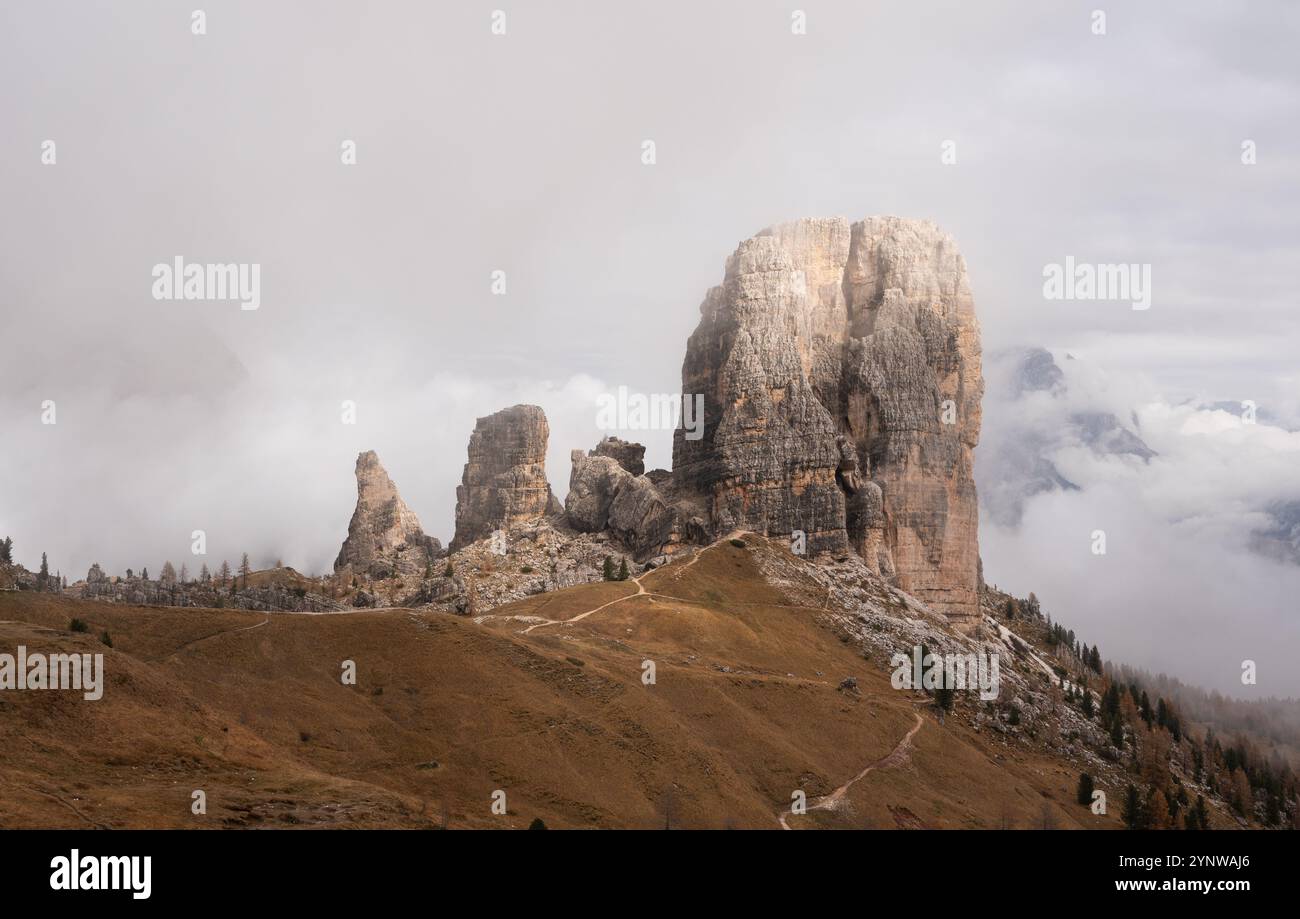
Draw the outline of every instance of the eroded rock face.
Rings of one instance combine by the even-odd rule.
[[[581,450],[571,451],[572,464],[569,488],[565,501],[565,509],[568,521],[573,528],[581,532],[599,532],[607,527],[610,508],[618,491],[634,477],[612,457],[586,453]]]
[[[424,570],[441,550],[439,541],[425,534],[415,513],[405,504],[374,450],[359,454],[356,464],[358,499],[349,527],[349,531],[334,565],[336,573],[349,565],[353,571],[375,577],[385,577],[394,572],[416,573]]]
[[[841,218],[802,220],[774,227],[742,243],[728,261],[724,281],[707,294],[683,364],[683,394],[705,394],[705,436],[695,442],[675,434],[673,486],[704,497],[714,538],[739,527],[777,536],[803,530],[810,554],[856,551],[873,568],[966,627],[978,622],[977,508],[971,454],[979,436],[982,386],[978,327],[963,260],[951,239],[930,222],[875,216],[853,224]]]
[[[638,476],[645,473],[644,455],[646,450],[645,446],[638,443],[627,442],[617,437],[607,436],[594,448],[593,455],[610,457],[616,460],[621,467],[633,475]]]
[[[608,531],[640,558],[657,552],[676,535],[680,513],[672,507],[659,486],[647,475],[630,472],[628,466],[643,470],[644,446],[606,438],[589,454],[577,449],[571,453],[572,467],[569,491],[564,505],[569,525],[578,531],[591,533]],[[635,457],[635,461],[628,463],[628,457]]]
[[[489,536],[494,530],[561,512],[562,508],[551,492],[545,473],[545,457],[550,429],[542,409],[533,405],[517,405],[478,419],[470,440],[461,485],[457,487],[456,530],[450,547],[454,551],[472,542]]]

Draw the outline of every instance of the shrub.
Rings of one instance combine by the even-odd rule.
[[[113,642],[109,633],[106,629],[102,634],[100,639],[103,644],[108,647],[113,647]]]
[[[736,538],[730,540],[731,545],[737,548],[745,549],[747,545],[742,539]]]
[[[529,574],[534,571],[533,567],[529,565],[524,565],[519,569],[522,574]]]
[[[73,632],[85,633],[89,631],[89,625],[83,620],[75,617],[70,620],[69,629]]]

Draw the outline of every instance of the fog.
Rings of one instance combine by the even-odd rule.
[[[595,445],[595,396],[623,385],[636,392],[677,392],[685,341],[736,243],[766,226],[798,216],[892,214],[933,219],[954,236],[967,259],[986,349],[1025,343],[1070,350],[1117,374],[1139,374],[1157,440],[1188,436],[1174,410],[1188,399],[1253,399],[1285,430],[1299,428],[1296,289],[1300,10],[1290,3],[1107,3],[1106,35],[1093,35],[1090,3],[808,3],[806,35],[791,35],[791,3],[662,2],[607,11],[589,4],[205,3],[207,34],[192,35],[190,9],[164,3],[15,2],[0,10],[0,528],[30,568],[43,552],[72,581],[98,560],[109,572],[188,561],[191,531],[206,530],[210,566],[248,550],[254,561],[327,571],[352,514],[355,454],[374,448],[429,532],[450,539],[455,492],[474,418],[521,401],[542,404],[552,425],[548,475],[562,497],[571,449]],[[1283,660],[1296,653],[1293,571],[1245,552],[1223,556],[1188,519],[1236,500],[1237,449],[1251,451],[1250,487],[1281,494],[1296,474],[1291,442],[1255,435],[1211,448],[1167,449],[1137,481],[1103,476],[1082,494],[1036,498],[1018,532],[982,531],[986,577],[1040,597],[1108,655],[1230,690],[1225,657]],[[1042,267],[1070,255],[1082,261],[1151,264],[1153,306],[1043,300]],[[151,269],[174,260],[260,264],[260,309],[219,301],[154,300]],[[1104,569],[1078,553],[1077,528],[1102,515],[1112,537]],[[648,465],[670,465],[669,432],[628,432],[648,445]],[[1248,519],[1215,513],[1214,539],[1233,545]],[[1260,691],[1299,692],[1295,680],[1262,666]],[[490,34],[492,6],[507,10],[507,34]],[[342,424],[342,401],[356,402],[357,424]],[[356,142],[356,165],[339,161],[345,140]],[[1257,164],[1242,165],[1243,141],[1256,145]],[[495,270],[508,278],[503,297],[489,287]],[[646,139],[656,143],[655,165],[641,162]],[[42,163],[44,141],[55,141],[56,163]],[[55,404],[57,423],[42,424],[44,402]],[[940,162],[951,139],[957,162]]]
[[[1112,373],[1085,358],[1056,352],[1064,380],[1056,393],[1036,392],[1011,398],[998,361],[990,362],[981,458],[986,461],[1027,444],[1045,444],[1044,454],[1061,476],[1079,490],[1060,488],[1028,497],[1018,525],[982,507],[981,548],[987,579],[1021,596],[1034,591],[1047,611],[1088,644],[1099,644],[1104,656],[1239,696],[1300,695],[1300,676],[1290,658],[1300,646],[1300,623],[1294,600],[1300,593],[1300,565],[1263,555],[1251,536],[1272,524],[1268,509],[1276,501],[1300,501],[1300,432],[1270,421],[1189,401],[1169,402],[1145,373]],[[1064,420],[1079,412],[1112,412],[1156,454],[1145,461],[1133,455],[1099,453],[1073,434]],[[977,463],[977,482],[987,503],[995,492],[985,486],[999,471]],[[1256,661],[1258,684],[1242,686],[1242,662]],[[1096,552],[1098,531],[1105,535],[1104,552]]]

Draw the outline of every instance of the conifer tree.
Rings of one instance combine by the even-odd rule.
[[[935,691],[935,703],[941,714],[951,711],[954,703],[954,690],[949,687],[941,685]]]
[[[1141,796],[1136,786],[1131,783],[1126,788],[1121,815],[1128,829],[1143,829],[1144,819]]]
[[[1094,781],[1089,773],[1082,773],[1079,778],[1076,796],[1077,803],[1084,806],[1090,806],[1092,802],[1092,796],[1095,789]]]

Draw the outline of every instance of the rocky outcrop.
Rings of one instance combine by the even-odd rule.
[[[584,533],[608,531],[640,558],[657,553],[677,532],[680,513],[669,502],[654,481],[644,474],[631,472],[629,468],[644,469],[642,445],[606,438],[589,454],[577,449],[571,453],[572,465],[569,491],[564,509],[570,526]]]
[[[607,527],[610,508],[618,491],[634,477],[613,458],[575,450],[571,454],[572,466],[568,493],[565,502],[565,509],[569,525],[581,532],[599,532]]]
[[[456,490],[455,535],[451,544],[451,551],[488,536],[495,530],[562,512],[561,507],[551,491],[545,475],[545,457],[549,435],[547,420],[541,408],[533,405],[517,405],[479,419],[471,436],[461,484]]]
[[[334,565],[336,573],[348,566],[353,572],[380,579],[396,573],[418,573],[424,570],[442,550],[439,541],[425,534],[415,513],[405,503],[373,450],[359,454],[356,462],[357,504],[349,526],[349,531]]]
[[[614,436],[606,436],[595,448],[591,455],[610,457],[617,461],[620,466],[634,476],[645,474],[644,456],[646,448],[642,444],[628,442]]]
[[[723,284],[708,292],[683,365],[683,394],[704,394],[705,426],[699,441],[675,433],[673,488],[698,494],[706,503],[711,536],[741,527],[776,536],[803,530],[809,554],[858,552],[873,571],[896,578],[898,585],[966,627],[978,622],[977,508],[971,455],[979,435],[982,385],[978,328],[963,260],[951,239],[930,222],[875,216],[853,225],[841,218],[805,220],[774,227],[742,243],[728,261]]]

